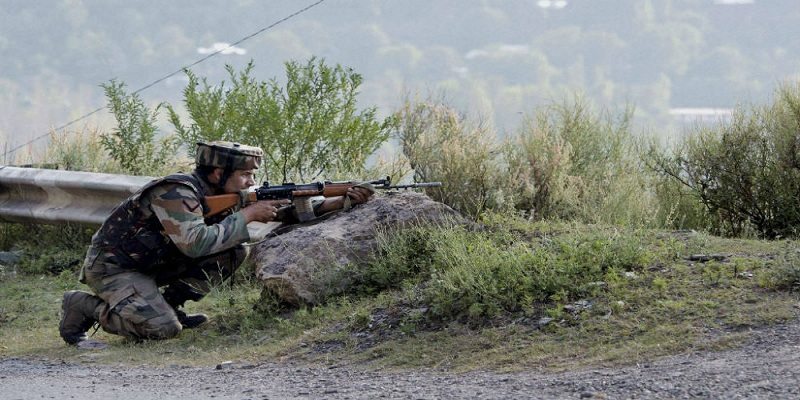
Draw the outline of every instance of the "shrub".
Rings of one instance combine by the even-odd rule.
[[[467,215],[477,218],[490,204],[495,187],[494,183],[497,167],[495,154],[496,146],[492,132],[484,124],[472,122],[446,105],[429,101],[413,103],[407,100],[402,108],[395,114],[398,124],[396,135],[404,155],[413,171],[415,181],[442,181],[443,187],[428,190],[427,194],[436,200],[442,202]]]
[[[405,302],[430,308],[433,317],[440,320],[452,320],[464,317],[478,321],[529,309],[537,304],[574,301],[591,295],[598,287],[594,282],[603,281],[606,274],[621,271],[637,270],[653,261],[649,252],[643,251],[641,239],[636,235],[620,235],[610,236],[600,233],[584,233],[530,242],[507,230],[508,221],[502,221],[502,225],[490,225],[488,231],[472,231],[461,228],[441,228],[433,227],[412,229],[387,238],[380,246],[380,256],[359,271],[364,292],[372,292],[389,288],[412,288],[402,291]]]
[[[800,290],[800,250],[796,247],[790,247],[787,251],[768,261],[767,266],[769,267],[763,275],[759,277],[759,282],[762,287],[770,288],[776,290],[781,290],[796,291]]]
[[[737,108],[731,121],[714,127],[696,129],[670,154],[653,152],[652,163],[659,172],[683,184],[695,194],[707,211],[714,233],[736,236],[740,236],[752,231],[764,238],[796,236],[800,220],[800,161],[800,86],[782,86],[777,92],[776,100],[771,105],[747,109],[742,107]]]
[[[22,223],[3,223],[0,232],[0,244],[3,250],[12,250],[21,254],[21,258],[17,266],[20,272],[30,274],[50,274],[57,275],[63,271],[76,271],[83,262],[94,229],[83,226],[71,224],[61,225],[45,225]]]
[[[633,225],[652,224],[655,206],[649,186],[651,178],[640,161],[635,141],[630,131],[631,109],[617,116],[606,111],[596,112],[580,97],[572,103],[554,104],[540,110],[533,116],[525,119],[522,127],[514,136],[499,145],[493,133],[485,124],[473,122],[445,105],[429,101],[412,104],[409,100],[397,114],[399,125],[397,136],[417,180],[443,181],[444,187],[427,192],[435,199],[476,218],[486,210],[520,212],[535,220],[558,219]]]
[[[120,165],[112,159],[101,142],[100,133],[91,130],[87,131],[71,132],[67,131],[59,132],[51,132],[49,143],[42,158],[47,161],[48,165],[54,168],[72,171],[105,172],[111,173],[122,172]]]
[[[655,201],[658,206],[655,216],[654,225],[658,227],[677,229],[696,229],[706,231],[711,230],[712,222],[706,210],[702,205],[697,194],[671,177],[656,173],[653,177],[651,183]]]
[[[653,206],[649,198],[645,170],[640,164],[630,126],[632,110],[628,109],[617,116],[606,110],[596,111],[582,98],[576,97],[574,101],[550,105],[539,110],[531,117],[527,117],[519,131],[503,148],[504,163],[507,167],[506,192],[515,208],[525,212],[533,219],[553,218],[582,221],[627,224],[641,224],[651,217]]]
[[[224,82],[213,87],[187,69],[189,83],[184,90],[184,101],[191,123],[186,127],[173,107],[167,105],[171,121],[183,143],[193,152],[196,141],[226,140],[245,143],[261,147],[265,151],[267,170],[276,174],[273,179],[306,181],[322,176],[359,172],[363,170],[365,160],[387,139],[393,123],[391,117],[379,122],[374,107],[358,111],[355,99],[363,77],[349,69],[338,65],[330,67],[323,60],[312,57],[304,66],[294,61],[285,63],[287,82],[283,87],[275,79],[265,82],[255,80],[252,76],[253,62],[237,73],[232,67],[227,66],[231,87],[226,89]]]
[[[152,175],[163,169],[164,165],[174,162],[177,145],[173,138],[166,136],[157,142],[157,117],[161,104],[152,111],[147,107],[137,93],[128,94],[125,90],[125,84],[111,79],[109,83],[101,85],[104,89],[108,102],[108,107],[116,119],[117,127],[109,134],[103,134],[100,138],[103,146],[115,161],[119,163],[123,172],[135,175]]]

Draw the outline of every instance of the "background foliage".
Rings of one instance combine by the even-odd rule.
[[[359,110],[355,99],[362,81],[361,75],[339,65],[329,67],[323,60],[312,57],[304,65],[294,61],[285,62],[287,82],[282,86],[278,80],[260,81],[252,77],[253,63],[248,64],[242,71],[236,72],[233,67],[227,66],[231,88],[225,88],[225,82],[211,86],[205,78],[199,78],[191,71],[185,71],[190,81],[184,90],[184,104],[191,120],[185,125],[174,107],[168,105],[170,119],[181,141],[191,154],[197,141],[227,140],[261,147],[265,152],[265,166],[272,179],[282,182],[311,180],[319,177],[363,171],[365,160],[387,139],[393,123],[391,117],[380,121],[376,116],[375,106]]]
[[[766,102],[776,81],[796,78],[800,65],[800,43],[795,39],[800,13],[794,0],[757,1],[742,5],[723,5],[715,1],[665,0],[570,1],[564,9],[540,8],[535,1],[476,2],[411,0],[400,2],[328,2],[243,44],[248,54],[219,56],[192,69],[212,82],[225,80],[225,63],[241,70],[251,58],[259,61],[258,76],[283,76],[283,60],[306,60],[312,55],[355,68],[365,79],[360,100],[387,113],[401,104],[397,94],[406,91],[446,90],[458,110],[480,111],[503,132],[517,128],[520,113],[545,105],[579,88],[596,104],[636,104],[638,120],[665,128],[675,121],[668,113],[671,107],[732,107],[741,101]],[[299,8],[297,1],[177,1],[155,7],[129,2],[55,0],[48,2],[4,2],[0,19],[4,28],[0,33],[0,109],[6,110],[6,118],[0,119],[0,139],[20,143],[28,134],[41,133],[105,103],[97,84],[115,78],[137,88],[202,56],[197,50],[210,48],[215,41],[230,43]],[[179,74],[143,93],[148,104],[164,101],[180,103],[184,77]]]
[[[116,120],[116,127],[109,133],[100,135],[100,142],[112,158],[118,162],[124,173],[135,175],[148,175],[160,170],[162,166],[171,164],[175,159],[178,143],[170,136],[157,138],[157,119],[161,104],[151,111],[144,103],[137,93],[126,93],[125,84],[113,80],[108,83],[101,85],[105,91],[109,110],[114,116]]]
[[[699,128],[687,135],[684,141],[670,153],[658,153],[652,156],[652,161],[658,171],[685,186],[702,204],[708,216],[711,230],[716,233],[736,236],[753,232],[759,236],[770,239],[796,236],[800,222],[800,207],[796,201],[800,196],[800,85],[788,84],[776,90],[775,97],[771,104],[738,108],[731,122],[708,128]]]

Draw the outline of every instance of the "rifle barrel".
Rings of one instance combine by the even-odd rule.
[[[392,189],[408,189],[417,188],[434,187],[438,187],[442,186],[442,182],[423,182],[421,183],[415,183],[413,184],[399,185],[390,186],[387,188]]]

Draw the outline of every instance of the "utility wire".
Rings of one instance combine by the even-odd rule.
[[[137,94],[169,78],[203,62],[219,54],[228,49],[236,46],[286,21],[307,11],[324,2],[326,0],[319,0],[299,10],[251,34],[246,36],[227,46],[205,56],[190,64],[184,66],[132,92],[132,94]],[[96,109],[84,115],[70,121],[53,129],[53,131],[57,131],[62,130],[101,111],[107,107],[103,106]],[[15,147],[5,153],[6,158],[20,149],[44,138],[50,135],[49,131],[21,145]]]

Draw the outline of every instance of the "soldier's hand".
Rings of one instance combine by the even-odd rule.
[[[348,189],[346,194],[350,199],[352,205],[364,203],[369,200],[369,199],[373,194],[373,192],[365,188],[355,186]]]
[[[281,200],[265,200],[254,203],[241,210],[245,218],[248,223],[253,221],[266,222],[273,221],[277,216],[278,208],[288,205],[290,201],[286,199]]]

